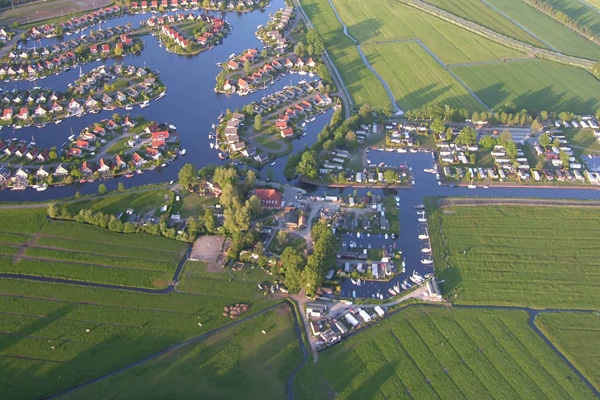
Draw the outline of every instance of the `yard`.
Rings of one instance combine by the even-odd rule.
[[[450,309],[417,306],[405,310],[319,354],[319,363],[309,363],[299,374],[295,387],[299,399],[397,399],[520,398],[594,399],[594,395],[527,324],[528,316],[525,312],[492,310]]]
[[[569,111],[579,113],[594,113],[600,106],[597,94],[600,89],[600,82],[590,73],[585,70],[544,60],[531,60],[525,61],[458,67],[452,69],[489,107],[496,110],[509,100],[515,103],[517,109],[526,109],[531,112],[540,111]]]
[[[406,110],[420,108],[428,105],[447,104],[456,108],[465,108],[469,110],[484,110],[483,106],[444,68],[416,42],[405,42],[374,45],[364,45],[363,49],[370,63],[390,86],[400,107]]]
[[[597,309],[600,302],[600,294],[597,289],[600,279],[596,243],[600,233],[600,207],[560,206],[465,205],[442,207],[428,212],[435,263],[439,279],[446,282],[441,285],[442,293],[451,301],[458,304],[490,304],[553,308]]]
[[[164,205],[171,206],[174,201],[175,195],[171,190],[165,189],[154,189],[143,191],[115,192],[100,196],[93,196],[70,202],[65,202],[68,210],[71,214],[76,214],[82,209],[90,209],[94,212],[102,212],[106,214],[116,215],[120,212],[124,212],[128,209],[133,209],[136,214],[142,214],[154,212],[159,216],[160,210]]]
[[[198,342],[189,345],[155,359],[149,361],[133,369],[100,382],[61,398],[62,399],[97,399],[109,397],[115,399],[145,398],[260,399],[284,399],[286,391],[286,380],[295,367],[300,363],[302,356],[288,306],[283,306]]]

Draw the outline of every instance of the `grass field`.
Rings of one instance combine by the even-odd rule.
[[[566,14],[570,18],[578,22],[578,26],[587,27],[597,36],[600,32],[600,14],[598,10],[587,5],[585,1],[573,0],[546,0],[545,2],[552,6],[555,10],[559,10]]]
[[[73,214],[77,213],[82,209],[90,209],[94,212],[102,212],[108,214],[114,215],[120,212],[124,212],[129,208],[134,209],[135,213],[142,214],[154,211],[158,212],[162,205],[172,205],[175,194],[170,190],[166,189],[154,189],[140,192],[136,191],[120,193],[111,193],[101,196],[94,196],[76,201],[66,203],[68,211]]]
[[[427,3],[434,5],[451,13],[486,27],[492,30],[513,38],[536,46],[545,48],[546,46],[530,33],[524,30],[519,26],[496,11],[480,0],[426,0]]]
[[[349,33],[356,38],[362,44],[378,41],[391,41],[418,38],[445,63],[449,64],[498,60],[505,58],[522,58],[524,54],[486,39],[452,24],[411,7],[392,0],[382,0],[374,7],[372,3],[356,0],[334,0],[335,5],[342,19],[348,27]]]
[[[600,347],[596,345],[600,334],[600,315],[597,313],[541,313],[536,319],[536,324],[552,341],[556,347],[560,349],[577,368],[596,387],[600,387]]]
[[[454,302],[462,304],[490,304],[553,308],[597,309],[600,302],[600,292],[596,289],[600,282],[597,238],[600,234],[600,208],[574,207],[496,206],[494,205],[443,207],[429,214],[432,242],[439,280],[445,280],[440,289]]]
[[[238,326],[219,333],[196,344],[192,344],[120,374],[61,398],[66,399],[106,399],[158,398],[237,399],[284,399],[286,379],[295,367],[301,362],[302,356],[288,306],[282,306],[277,309],[256,317]]]
[[[592,75],[584,70],[544,60],[530,60],[515,62],[459,67],[452,68],[454,72],[489,106],[493,109],[499,109],[507,100],[512,100],[518,109],[526,109],[531,112],[544,110],[555,111],[576,110],[577,113],[594,113],[600,106],[597,94],[600,89],[600,82]]]
[[[370,63],[390,86],[400,107],[404,109],[413,109],[435,104],[447,104],[456,108],[465,108],[469,110],[483,110],[483,106],[462,86],[432,57],[417,43],[412,42],[373,45],[363,45],[363,50]]]
[[[508,399],[529,398],[590,399],[595,398],[588,389],[546,345],[527,324],[528,315],[524,312],[510,311],[414,307],[400,312],[366,331],[320,353],[318,364],[309,363],[298,376],[296,387],[299,399],[413,399],[504,398]]]
[[[0,23],[10,25],[16,22],[24,24],[59,17],[66,15],[84,12],[95,8],[104,7],[112,3],[112,0],[45,0],[44,2],[40,2],[21,7],[10,9],[0,12]]]
[[[367,103],[374,108],[384,107],[390,103],[387,93],[379,80],[368,69],[361,58],[354,43],[343,34],[342,28],[327,0],[300,0],[307,15],[321,35],[326,46],[329,54],[338,69],[354,103],[358,106]]]
[[[600,154],[600,144],[594,135],[592,130],[588,129],[572,129],[564,131],[564,133],[568,140],[571,145],[581,147],[579,148],[574,148],[574,153],[586,155],[591,153],[594,154]],[[594,166],[594,161],[598,164],[600,160],[594,160],[589,161],[590,166]]]
[[[600,59],[600,47],[594,44],[550,17],[546,16],[524,2],[520,0],[488,0],[489,3],[529,30],[542,40],[562,52],[567,54],[595,60]]]

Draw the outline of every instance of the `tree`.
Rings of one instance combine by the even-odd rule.
[[[459,144],[467,145],[476,144],[477,134],[476,130],[470,127],[463,127],[460,131],[458,136],[456,139],[456,143]]]
[[[202,223],[207,231],[208,233],[212,233],[216,232],[217,225],[217,221],[216,218],[213,213],[209,210],[205,210],[204,214],[202,218]]]
[[[499,134],[499,142],[504,146],[506,146],[507,143],[512,142],[513,142],[513,140],[511,132],[507,130],[505,130]]]
[[[124,186],[123,182],[119,182],[118,184],[117,191],[119,192],[123,192],[127,189],[125,189],[125,184]]]
[[[494,146],[495,141],[494,140],[491,136],[487,135],[485,135],[480,139],[479,144],[484,148],[488,149]]]
[[[113,52],[116,57],[121,57],[123,53],[123,48],[119,46],[114,46]]]
[[[299,41],[294,48],[294,52],[298,57],[302,57],[306,55],[306,49],[302,41]]]
[[[55,218],[59,216],[60,215],[60,211],[56,203],[53,202],[48,205],[48,210],[47,212],[49,217],[51,218]]]
[[[539,138],[539,144],[545,148],[549,146],[551,144],[551,140],[550,136],[546,133],[543,133]]]
[[[531,129],[534,133],[537,132],[541,131],[543,128],[543,124],[537,119],[536,119],[532,122],[531,127]]]
[[[262,127],[262,115],[260,114],[256,114],[254,121],[254,130],[256,131],[260,131]]]
[[[445,126],[444,122],[440,119],[437,118],[433,120],[434,121],[430,124],[430,128],[435,134],[439,134],[445,131]]]
[[[98,187],[98,194],[103,195],[107,193],[107,189],[105,185],[106,184],[100,184]]]
[[[570,164],[570,157],[566,152],[562,151],[561,150],[559,154],[560,160],[562,161],[564,169],[568,169]]]
[[[477,158],[477,157],[476,153],[472,153],[470,156],[470,163],[472,164],[476,164]]]
[[[192,190],[196,180],[197,172],[196,167],[190,163],[186,163],[180,170],[178,174],[179,183],[187,190]]]
[[[245,71],[246,75],[250,75],[251,73],[252,67],[248,59],[244,63],[244,73]]]
[[[311,179],[314,179],[318,177],[318,165],[319,167],[318,157],[316,151],[312,150],[308,150],[303,153],[300,161],[297,167],[297,172]]]
[[[393,170],[389,169],[384,172],[384,178],[387,183],[393,183],[396,181],[397,173]]]

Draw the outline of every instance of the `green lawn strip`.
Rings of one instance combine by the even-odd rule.
[[[508,101],[512,101],[519,109],[523,108],[533,112],[542,110],[555,111],[573,110],[579,113],[593,113],[600,105],[596,94],[600,88],[600,82],[590,73],[585,70],[544,60],[530,60],[524,61],[452,68],[453,70],[476,94],[484,102],[493,109],[497,109]]]
[[[541,313],[536,318],[535,323],[549,339],[591,383],[597,387],[600,387],[600,350],[597,345],[600,332],[600,316],[596,313]]]
[[[18,245],[0,245],[0,255],[8,256],[15,255],[19,250],[19,249]]]
[[[17,209],[9,209],[11,208],[0,209],[0,231],[7,232],[14,232],[20,234],[34,233],[43,228],[47,223],[45,216],[46,216],[46,207],[43,206],[39,208]]]
[[[596,154],[600,153],[600,143],[593,133],[593,130],[587,129],[569,129],[563,131],[568,140],[570,145],[575,146],[581,147],[583,149],[579,149],[573,146],[574,153],[578,153],[584,155],[592,153]],[[594,165],[594,161],[588,161],[591,167]]]
[[[456,108],[465,108],[469,110],[483,110],[483,106],[446,70],[417,43],[413,42],[406,42],[377,45],[364,45],[363,49],[370,63],[389,85],[399,105],[405,109],[414,109],[437,104],[447,104]]]
[[[381,199],[385,207],[385,216],[388,221],[389,225],[389,232],[398,234],[400,233],[399,212],[398,208],[396,205],[395,198],[390,196],[391,197],[385,197]]]
[[[27,235],[17,233],[7,232],[0,232],[0,243],[9,244],[20,244],[24,243],[28,241],[30,237]],[[9,227],[4,227],[7,228]]]
[[[565,308],[597,308],[600,298],[595,288],[600,281],[599,262],[596,255],[600,247],[595,239],[599,235],[600,209],[576,207],[494,206],[459,206],[440,209],[430,213],[430,231],[439,278],[445,281],[441,289],[447,297],[456,303],[494,304]],[[440,221],[445,240],[440,235]]]
[[[102,267],[89,264],[67,263],[59,261],[49,261],[22,259],[18,262],[11,262],[11,260],[6,258],[0,258],[0,271],[7,273],[18,273],[22,274],[58,278],[122,286],[127,286],[151,288],[162,288],[167,286],[167,282],[173,278],[173,271],[141,270],[114,267]]]
[[[557,21],[541,13],[521,0],[488,0],[489,3],[499,10],[504,13],[537,36],[562,52],[566,54],[596,60],[600,59],[600,47],[576,33]]]
[[[277,139],[270,136],[264,135],[257,135],[254,139],[256,142],[268,149],[273,150],[278,150],[282,147],[280,143]],[[285,147],[285,143],[283,143],[284,145]]]
[[[285,399],[285,385],[287,377],[298,364],[302,357],[289,312],[285,311],[273,310],[194,344],[189,345],[127,371],[63,397],[64,399],[77,398],[128,398],[214,398],[243,399],[255,398],[268,399]]]
[[[145,249],[159,249],[164,251],[179,252],[183,252],[188,246],[184,243],[158,236],[143,233],[131,234],[122,234],[109,231],[109,230],[89,225],[66,221],[53,221],[42,229],[41,233],[45,235],[56,236],[67,239],[72,238],[78,240],[89,240],[110,245],[114,244],[134,247],[138,247],[142,251]]]
[[[146,258],[123,257],[65,250],[58,250],[34,247],[28,247],[25,252],[25,256],[37,257],[60,261],[66,261],[92,265],[121,267],[131,269],[137,269],[147,271],[161,271],[173,273],[179,261],[174,258],[169,262],[154,261],[150,259]],[[138,257],[146,257],[144,253],[138,253]]]
[[[120,212],[124,213],[128,209],[133,209],[136,214],[141,214],[153,211],[158,212],[161,207],[166,204],[168,205],[172,204],[175,195],[172,191],[165,189],[158,189],[139,192],[127,193],[113,193],[103,196],[94,196],[84,200],[66,203],[68,211],[75,215],[82,209],[90,209],[95,212],[99,211],[108,214],[115,215]]]
[[[354,42],[343,34],[342,28],[327,0],[301,0],[302,5],[308,17],[321,35],[327,48],[328,53],[337,67],[348,90],[354,102],[359,106],[366,103],[375,108],[381,108],[391,103],[382,84],[366,66],[360,56]]]
[[[573,0],[546,0],[544,1],[556,10],[564,13],[571,19],[575,20],[580,27],[588,27],[597,37],[600,33],[600,14],[598,10],[585,4],[585,1]]]
[[[546,48],[546,46],[537,39],[517,25],[499,13],[495,11],[480,0],[426,0],[426,2],[436,6],[458,16],[486,27],[492,30],[513,38],[539,47]]]
[[[407,40],[419,39],[445,63],[449,64],[499,60],[505,58],[516,58],[525,57],[524,53],[514,50],[470,32],[417,9],[393,0],[383,0],[374,4],[357,0],[333,0],[336,7],[342,19],[348,27],[349,33],[362,44],[368,44],[382,41]],[[403,59],[399,59],[396,63],[401,63]]]
[[[98,243],[90,241],[71,239],[66,240],[62,238],[52,237],[45,237],[41,236],[36,238],[35,245],[54,247],[60,250],[69,250],[83,252],[102,254],[104,253],[111,256],[118,256],[143,259],[153,261],[178,262],[181,257],[181,252],[176,253],[172,251],[165,251],[158,249],[149,249],[132,246],[112,244],[108,246],[102,243]]]
[[[318,364],[309,363],[298,375],[296,390],[299,399],[328,398],[327,393],[334,393],[337,399],[370,398],[440,398],[444,399],[469,398],[532,398],[541,396],[578,399],[594,398],[593,394],[569,369],[564,363],[527,324],[528,314],[518,311],[411,307],[348,339],[335,346],[320,353]]]

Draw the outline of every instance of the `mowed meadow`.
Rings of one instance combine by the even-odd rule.
[[[444,295],[455,304],[509,305],[545,308],[597,309],[600,302],[600,260],[598,256],[600,249],[600,207],[537,206],[533,203],[525,206],[484,205],[443,206],[428,214],[436,269],[439,279],[445,281],[441,286]]]
[[[299,374],[295,387],[299,399],[430,399],[434,398],[449,399],[467,398],[472,399],[495,398],[517,399],[532,398],[594,399],[594,395],[587,387],[529,326],[527,312],[477,309],[442,308],[415,306],[402,310],[370,328],[320,353],[318,363],[309,363]]]
[[[285,398],[287,378],[300,363],[302,358],[298,337],[295,332],[290,310],[286,304],[275,309],[195,343],[190,344],[160,357],[144,363],[130,370],[61,397],[61,399],[133,399],[167,398],[176,399],[267,399],[279,400]]]
[[[258,271],[247,274],[242,271],[229,274],[218,273],[211,286],[193,285],[184,293],[176,290],[165,295],[0,277],[0,323],[2,334],[0,338],[0,392],[2,398],[37,399],[46,397],[139,361],[170,346],[230,323],[232,319],[222,316],[223,307],[238,303],[250,304],[248,316],[272,304],[273,300],[259,292],[256,285],[265,280],[266,275]],[[46,207],[32,209],[0,210],[1,271],[45,277],[77,280],[87,282],[153,289],[166,288],[187,248],[186,244],[160,237],[143,234],[121,234],[82,224],[46,220]],[[194,267],[204,271],[206,265],[189,263],[186,268],[189,272]],[[207,281],[211,274],[204,272]]]

